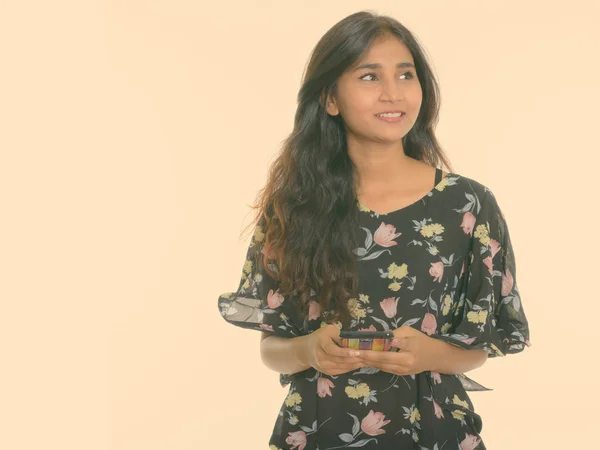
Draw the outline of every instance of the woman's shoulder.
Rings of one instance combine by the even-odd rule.
[[[505,217],[499,202],[495,194],[488,184],[478,179],[461,174],[450,173],[448,184],[454,184],[456,187],[454,193],[456,201],[466,201],[465,210],[469,210],[473,215],[479,218],[481,213],[482,220],[493,220],[505,221]]]
[[[451,172],[446,176],[450,182],[448,184],[456,185],[459,191],[463,191],[468,194],[475,195],[480,199],[490,194],[493,196],[493,192],[488,185],[479,180],[461,173]]]

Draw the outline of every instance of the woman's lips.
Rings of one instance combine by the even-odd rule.
[[[390,123],[395,123],[400,122],[404,120],[406,114],[403,114],[399,117],[386,117],[378,116],[376,115],[375,117],[383,121]]]

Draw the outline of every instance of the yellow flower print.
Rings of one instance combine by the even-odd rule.
[[[480,311],[472,311],[468,312],[467,317],[468,321],[472,323],[485,323],[487,318],[488,312],[487,310],[484,310]]]
[[[351,398],[356,399],[360,398],[360,397],[357,392],[357,390],[355,386],[347,386],[345,389],[346,394]]]
[[[398,282],[394,282],[389,285],[388,288],[393,291],[397,291],[400,290],[402,283]]]
[[[451,305],[452,305],[452,297],[451,299],[450,295],[446,295],[444,299],[444,301],[442,313],[443,315],[447,315],[449,313]]]
[[[294,392],[287,397],[285,401],[286,406],[290,407],[294,406],[298,404],[301,404],[302,400],[301,396],[298,392]]]
[[[412,424],[416,421],[419,421],[421,418],[418,408],[414,408],[411,412],[410,419],[409,419],[411,424]]]
[[[366,317],[366,312],[362,307],[358,300],[354,298],[348,300],[348,309],[350,313],[353,318],[358,319]]]
[[[426,237],[431,237],[435,234],[438,235],[444,232],[444,228],[441,224],[437,223],[433,224],[431,224],[423,226],[420,231],[423,236]]]
[[[449,330],[451,327],[451,323],[445,323],[441,328],[441,332],[442,334],[446,334]]]
[[[249,279],[246,278],[246,279],[242,287],[244,289],[248,289],[250,285],[250,283]]]
[[[469,407],[467,401],[464,401],[460,399],[457,395],[458,394],[454,394],[453,400],[452,400],[454,404],[461,406],[462,406],[468,409]]]
[[[388,278],[392,279],[393,278],[400,279],[404,278],[407,274],[408,273],[407,264],[403,263],[400,267],[394,263],[392,263],[388,268]]]
[[[476,229],[474,233],[474,237],[478,238],[482,244],[487,246],[489,244],[490,238],[489,234],[490,230],[489,229],[489,224],[481,224],[476,227]]]
[[[243,270],[247,273],[251,273],[253,265],[253,264],[251,260],[246,260],[244,266]]]
[[[453,410],[452,413],[451,413],[454,418],[458,420],[462,420],[464,418],[465,414],[465,413],[459,410]]]
[[[432,248],[431,246],[430,253],[433,255],[437,255],[439,253],[439,249],[435,246],[433,246]]]
[[[283,313],[281,313],[280,316],[281,319],[285,321],[287,318],[287,316]]]
[[[442,179],[440,183],[434,187],[439,191],[443,191],[446,186],[448,186],[449,181],[447,177],[443,179]]]
[[[369,296],[365,294],[359,294],[359,300],[364,303],[369,303]]]
[[[370,212],[372,211],[363,205],[359,203],[359,207],[360,211],[366,212]]]
[[[462,400],[455,394],[452,401],[456,405],[458,405],[468,409],[469,407],[467,402]],[[453,412],[452,410],[452,415],[455,419],[460,420],[464,419],[465,413],[462,411],[458,410],[454,410]]]
[[[254,280],[258,283],[260,283],[262,280],[262,274],[258,273],[254,276]]]
[[[437,223],[433,224],[430,224],[430,228],[431,227],[434,234],[440,234],[444,232],[445,228],[441,224]]]
[[[348,396],[353,399],[358,399],[362,398],[369,397],[370,393],[370,387],[365,383],[360,383],[355,386],[346,386],[345,391]]]
[[[265,236],[261,226],[257,226],[255,230],[254,236],[254,240],[257,242],[261,242],[264,240]]]
[[[279,448],[274,445],[270,445],[269,448],[269,450],[283,450]]]
[[[288,421],[292,425],[296,425],[299,421],[298,417],[295,415],[291,415]]]
[[[426,225],[421,228],[420,233],[425,237],[429,237],[433,236],[433,232],[431,229],[430,225]]]
[[[362,397],[368,397],[370,394],[370,387],[365,383],[360,383],[356,386],[356,390],[359,396]]]

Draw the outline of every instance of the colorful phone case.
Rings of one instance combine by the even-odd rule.
[[[394,338],[393,332],[389,331],[381,331],[377,332],[365,331],[340,331],[341,347],[359,350],[390,351],[392,349],[391,342]]]

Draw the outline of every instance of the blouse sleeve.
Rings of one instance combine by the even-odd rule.
[[[467,267],[461,295],[455,310],[454,325],[449,332],[438,336],[442,340],[466,349],[480,349],[487,350],[489,358],[523,351],[526,346],[530,346],[528,321],[526,317],[517,284],[515,257],[506,220],[492,192],[486,188],[472,231],[472,249],[468,256]]]
[[[221,294],[218,298],[218,307],[221,315],[228,323],[242,328],[266,332],[281,337],[289,338],[302,335],[296,305],[292,298],[279,293],[279,282],[268,274],[264,267],[262,255],[264,247],[264,220],[262,217],[256,226],[251,240],[249,244],[238,287],[236,291]],[[280,374],[280,382],[282,386],[289,384],[292,374]],[[278,268],[274,262],[270,261],[268,267],[278,273]]]
[[[279,293],[279,282],[268,274],[264,267],[262,255],[264,247],[264,220],[261,219],[255,228],[254,233],[248,247],[237,291],[221,294],[218,299],[218,304],[221,315],[228,323],[243,328],[267,332],[282,337],[296,337],[302,334],[297,324],[298,315],[296,311],[296,305],[290,297],[285,297]],[[269,268],[278,273],[278,268],[272,260],[269,264]]]

